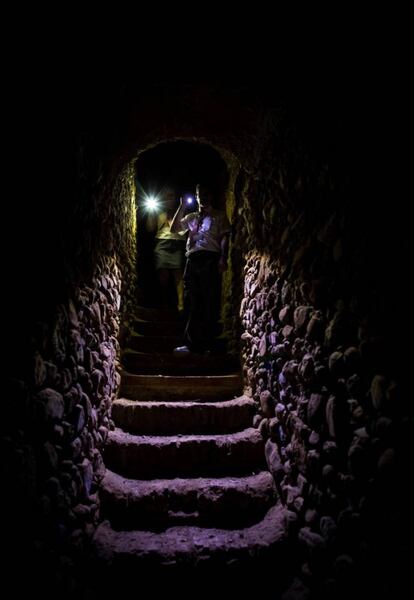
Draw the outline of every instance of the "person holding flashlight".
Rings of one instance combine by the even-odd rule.
[[[186,248],[186,264],[184,274],[184,296],[187,314],[187,320],[184,333],[185,345],[175,348],[174,354],[186,354],[190,352],[203,353],[210,351],[213,339],[217,333],[217,325],[220,315],[221,275],[227,268],[228,245],[230,230],[230,224],[224,211],[213,208],[214,193],[206,184],[198,184],[196,188],[196,197],[198,210],[185,215],[186,206],[183,198],[171,224],[171,232],[176,233],[188,233]]]
[[[165,185],[161,193],[162,210],[158,213],[150,213],[147,220],[147,231],[156,231],[154,253],[154,263],[160,288],[161,296],[161,307],[168,307],[170,303],[169,296],[171,280],[173,280],[177,299],[177,308],[180,314],[183,312],[184,305],[183,292],[183,270],[185,259],[185,237],[181,234],[172,232],[170,227],[177,205],[175,188],[169,185]]]

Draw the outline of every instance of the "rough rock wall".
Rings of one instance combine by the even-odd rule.
[[[119,375],[116,369],[118,346],[120,291],[120,271],[114,259],[102,259],[91,286],[78,287],[65,304],[58,305],[51,324],[40,324],[36,337],[32,341],[32,362],[26,380],[12,380],[8,409],[9,425],[18,418],[20,430],[5,432],[3,456],[6,466],[7,483],[14,504],[9,506],[10,518],[16,519],[13,525],[16,547],[27,554],[27,560],[37,560],[37,576],[52,581],[71,565],[78,566],[99,516],[97,485],[105,472],[101,452],[110,424],[110,407],[119,383]]]
[[[27,581],[42,590],[70,590],[82,580],[82,572],[90,538],[99,519],[99,502],[97,487],[104,473],[101,451],[109,428],[111,404],[119,385],[119,349],[120,325],[133,303],[135,286],[135,208],[132,169],[126,169],[116,177],[102,161],[91,164],[82,157],[77,192],[56,210],[51,210],[47,200],[40,200],[38,210],[33,209],[34,219],[28,224],[25,245],[28,249],[22,260],[14,262],[16,286],[12,288],[15,300],[10,320],[7,393],[2,422],[2,463],[8,560],[13,568],[24,559],[27,567]],[[56,231],[60,242],[54,248],[48,243],[50,231]],[[38,239],[46,241],[39,249]]]
[[[296,157],[283,152],[276,153],[268,146],[259,162],[262,176],[251,177],[239,195],[238,216],[235,245],[244,249],[244,293],[240,308],[242,352],[246,390],[257,401],[257,414],[254,421],[266,441],[266,458],[283,502],[290,508],[292,533],[296,537],[299,577],[292,587],[292,595],[308,587],[315,593],[333,597],[352,592],[362,578],[374,590],[392,581],[410,543],[407,526],[410,522],[407,501],[397,492],[401,484],[406,495],[412,469],[413,429],[412,411],[401,381],[401,349],[390,321],[394,314],[391,309],[394,290],[389,289],[385,296],[373,255],[385,252],[376,244],[386,230],[386,219],[376,221],[375,228],[364,228],[366,215],[350,197],[344,204],[342,184],[329,175],[328,166],[309,161],[296,144]]]

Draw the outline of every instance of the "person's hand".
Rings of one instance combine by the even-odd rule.
[[[218,264],[218,269],[220,273],[222,273],[226,271],[228,267],[227,260],[227,258],[221,255]]]

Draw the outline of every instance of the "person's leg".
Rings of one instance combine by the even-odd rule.
[[[192,350],[196,352],[201,350],[202,337],[203,303],[202,290],[200,282],[203,276],[203,262],[199,256],[193,255],[187,261],[184,277],[184,298],[187,315],[187,320],[184,335],[185,342]]]
[[[191,332],[192,328],[192,307],[196,305],[195,294],[194,274],[190,259],[187,259],[185,265],[182,281],[183,287],[183,300],[184,310],[183,321],[185,324],[182,340],[183,345],[179,346],[174,349],[174,354],[179,355],[184,355],[193,349]]]
[[[211,350],[212,342],[217,334],[217,326],[220,315],[221,285],[221,276],[218,269],[218,262],[219,256],[215,254],[210,254],[204,264],[203,273],[200,282],[202,302],[201,333],[203,350]]]
[[[184,280],[189,314],[185,333],[186,341],[194,351],[201,352],[211,349],[211,343],[217,332],[217,323],[219,311],[217,304],[220,275],[218,269],[218,256],[214,253],[200,253],[196,252],[188,261]]]

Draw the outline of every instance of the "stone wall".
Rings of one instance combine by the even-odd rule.
[[[407,493],[412,465],[413,418],[402,376],[403,359],[397,321],[391,324],[395,289],[384,290],[373,256],[377,251],[382,257],[385,250],[376,243],[387,228],[378,210],[374,231],[351,196],[345,205],[340,181],[331,179],[327,166],[312,164],[313,174],[308,173],[309,165],[297,144],[296,166],[302,160],[302,173],[296,177],[287,154],[281,162],[274,154],[277,173],[270,177],[267,169],[244,186],[239,198],[235,243],[244,249],[244,293],[240,308],[242,353],[246,392],[257,401],[257,413],[254,423],[266,441],[266,458],[282,500],[290,510],[292,535],[297,539],[297,576],[291,591],[293,598],[309,589],[318,597],[334,597],[364,589],[381,590],[382,585],[389,585],[405,560],[405,548],[411,544],[406,524],[410,523],[408,499],[397,490]],[[398,248],[389,246],[387,250],[398,260]]]
[[[27,225],[21,258],[13,261],[14,271],[11,286],[13,300],[6,329],[8,381],[2,417],[2,473],[7,559],[13,570],[24,561],[27,577],[20,583],[45,591],[70,590],[81,582],[89,541],[99,520],[98,484],[105,473],[101,453],[111,422],[111,405],[119,386],[119,339],[128,326],[126,317],[135,301],[135,206],[132,168],[127,168],[117,175],[103,161],[92,160],[93,148],[80,161],[76,193],[70,198],[62,196],[60,209],[53,210],[48,201],[49,190],[45,186],[45,194],[32,209],[34,218]],[[56,232],[56,244],[51,246],[51,232]]]
[[[37,561],[37,575],[52,584],[53,578],[62,577],[72,564],[78,567],[99,517],[99,505],[97,486],[104,473],[101,451],[110,425],[110,410],[120,379],[117,366],[121,277],[115,258],[102,259],[90,286],[79,287],[65,304],[57,305],[52,322],[38,325],[36,337],[32,339],[32,354],[31,367],[25,380],[13,379],[8,398],[8,412],[9,422],[19,419],[20,430],[8,432],[4,438],[3,458],[6,465],[7,484],[14,504],[8,507],[8,518],[14,519],[14,542],[28,553],[28,560]]]

